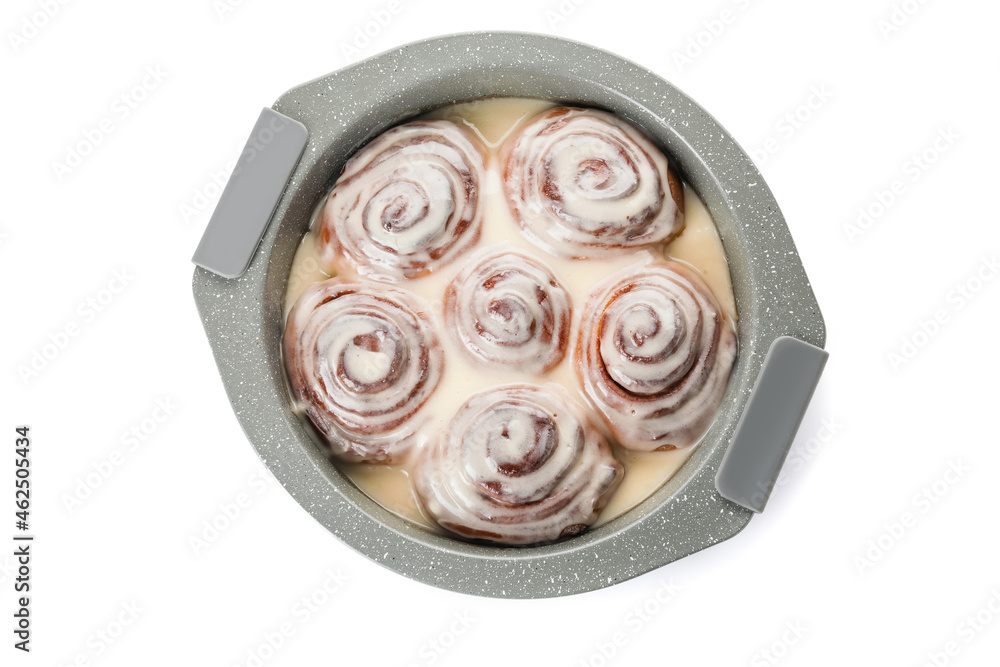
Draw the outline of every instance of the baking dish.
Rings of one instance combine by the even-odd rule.
[[[194,296],[226,390],[245,433],[267,467],[299,503],[338,538],[375,561],[403,575],[439,587],[477,595],[520,598],[575,594],[623,581],[734,536],[765,505],[826,360],[824,321],[778,205],[749,157],[709,114],[671,84],[633,63],[593,47],[552,37],[518,33],[491,32],[450,35],[403,46],[289,90],[262,112],[195,254]],[[443,104],[492,96],[538,97],[610,110],[638,126],[664,147],[712,213],[728,256],[740,321],[740,352],[723,404],[708,433],[679,472],[647,500],[618,518],[572,539],[549,545],[515,548],[466,543],[435,534],[390,513],[359,491],[328,459],[290,408],[283,377],[281,351],[281,308],[291,261],[316,205],[348,159],[366,141],[405,119]]]

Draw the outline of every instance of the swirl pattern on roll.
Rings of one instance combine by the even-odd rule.
[[[481,212],[479,202],[480,185],[484,168],[484,152],[474,135],[449,120],[413,121],[391,129],[376,138],[348,161],[325,205],[318,237],[319,250],[325,263],[339,274],[349,271],[374,279],[389,282],[425,276],[451,261],[477,241],[480,233]]]
[[[545,374],[563,359],[568,341],[571,317],[570,296],[549,268],[539,260],[521,252],[502,247],[485,248],[467,261],[445,292],[444,309],[446,322],[463,349],[482,362],[534,374]]]
[[[556,107],[528,121],[509,142],[505,149],[504,186],[509,205],[524,234],[538,245],[553,253],[574,258],[600,257],[616,250],[668,242],[683,230],[683,186],[661,151],[632,126],[609,113],[592,109]]]
[[[596,288],[584,311],[576,353],[576,366],[583,388],[620,444],[628,449],[647,451],[681,448],[695,444],[707,429],[723,397],[736,356],[737,344],[733,327],[725,319],[715,299],[702,278],[686,265],[667,261],[616,274]]]
[[[359,283],[336,278],[310,286],[289,312],[283,342],[286,369],[293,398],[330,445],[331,455],[344,461],[393,463],[410,447],[419,424],[418,413],[437,385],[445,363],[425,304],[409,293],[383,285]]]
[[[464,537],[514,545],[549,542],[582,532],[593,523],[622,478],[624,470],[595,426],[552,389],[529,385],[506,385],[475,395],[458,410],[447,431],[431,447],[415,470],[414,486],[424,511],[444,529]]]

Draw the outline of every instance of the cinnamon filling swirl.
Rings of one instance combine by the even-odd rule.
[[[637,130],[609,113],[592,109],[557,107],[530,120],[508,143],[504,173],[504,184],[509,205],[524,234],[549,251],[566,256],[582,258],[603,256],[622,249],[668,242],[683,229],[683,191],[680,181],[661,152]]]
[[[415,471],[415,487],[424,510],[440,525],[454,533],[472,539],[486,539],[506,544],[534,544],[552,541],[580,532],[592,524],[623,475],[623,466],[614,458],[610,446],[588,419],[577,412],[552,389],[528,385],[509,385],[476,395],[459,408],[447,432],[432,445]]]
[[[545,374],[563,359],[569,335],[571,312],[569,295],[547,266],[537,259],[508,248],[487,248],[467,262],[445,292],[444,311],[447,325],[465,350],[478,360],[487,364],[517,369],[530,374]]]
[[[695,272],[678,262],[663,262],[613,276],[598,287],[585,308],[576,354],[577,372],[586,393],[622,446],[641,451],[665,450],[690,446],[702,436],[721,402],[736,355],[736,337],[707,286]]]
[[[333,457],[348,461],[393,462],[410,446],[419,423],[416,416],[442,376],[444,359],[426,308],[415,296],[396,289],[333,279],[309,287],[289,314],[284,337],[285,364],[293,397],[328,443]]]
[[[481,216],[479,194],[484,164],[482,149],[470,133],[448,121],[415,121],[392,129],[379,136],[348,161],[326,204],[318,237],[319,249],[326,265],[339,273],[349,271],[377,280],[389,282],[426,276],[451,261],[478,240]]]

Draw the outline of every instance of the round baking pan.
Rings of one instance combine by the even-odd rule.
[[[476,595],[519,598],[565,595],[613,585],[734,536],[763,508],[824,364],[824,321],[778,206],[750,158],[712,117],[674,86],[634,63],[593,47],[552,37],[517,33],[473,33],[448,36],[406,45],[289,90],[261,114],[195,255],[194,294],[226,391],[244,431],[265,464],[303,507],[343,542],[389,569],[428,584]],[[666,150],[706,204],[718,228],[729,262],[738,311],[740,352],[724,401],[711,427],[688,461],[665,485],[638,506],[604,525],[559,543],[532,547],[506,547],[467,543],[436,534],[392,514],[364,495],[334,466],[291,410],[283,382],[281,353],[282,303],[292,259],[316,206],[353,152],[389,127],[441,104],[494,96],[536,97],[607,109],[640,127]]]

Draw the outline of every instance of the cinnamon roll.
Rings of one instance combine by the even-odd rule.
[[[393,281],[425,276],[453,259],[477,240],[480,233],[479,191],[484,167],[484,152],[473,134],[452,122],[440,120],[411,122],[391,129],[376,138],[348,161],[326,203],[318,236],[319,251],[326,264],[338,273],[350,271],[378,280]]]
[[[621,445],[629,449],[647,451],[681,448],[695,444],[707,428],[721,401],[737,354],[736,332],[726,320],[708,286],[693,270],[678,262],[661,262],[614,275],[595,290],[584,310],[576,353],[576,366],[583,388]]]
[[[535,374],[545,374],[564,358],[569,335],[571,311],[569,295],[547,266],[526,254],[511,249],[491,247],[479,252],[466,263],[446,290],[444,300],[444,312],[447,325],[460,343],[460,347],[482,362]]]
[[[594,522],[624,474],[622,465],[614,458],[610,446],[590,421],[551,389],[527,385],[506,385],[475,395],[458,410],[446,433],[430,448],[415,470],[414,486],[424,511],[445,530],[472,539],[483,539],[504,544],[519,545],[549,542],[581,532]]]
[[[335,278],[310,286],[289,311],[283,342],[285,364],[293,398],[328,442],[332,456],[345,461],[390,463],[399,459],[413,441],[419,422],[417,415],[440,380],[444,360],[425,305],[413,295],[388,286],[359,283]]]
[[[661,151],[632,126],[609,113],[592,109],[558,107],[542,113],[526,123],[505,147],[504,188],[512,213],[526,236],[548,251],[573,258],[600,257],[616,250],[668,242],[683,230],[683,186]]]

